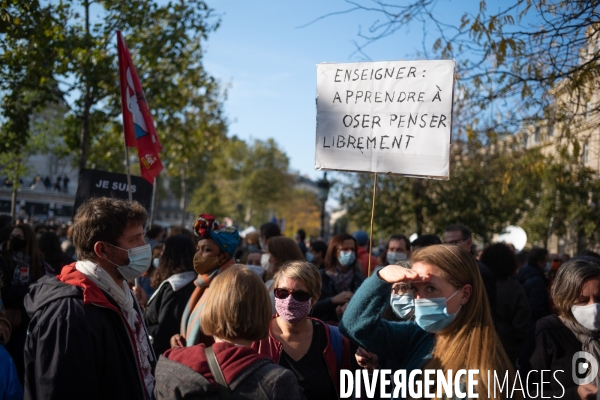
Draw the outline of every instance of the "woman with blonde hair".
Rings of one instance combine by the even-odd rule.
[[[503,379],[507,371],[512,386],[514,371],[496,334],[482,279],[475,261],[469,252],[455,245],[437,245],[421,249],[413,255],[411,270],[397,265],[386,266],[364,282],[351,301],[343,317],[340,328],[341,332],[352,339],[365,349],[387,360],[387,367],[394,370],[404,369],[408,375],[414,369],[427,369],[442,370],[445,376],[450,369],[455,373],[460,370],[478,370],[476,391],[480,398],[506,398],[512,394],[498,391],[494,394],[493,379],[494,373]],[[414,321],[391,322],[380,318],[390,300],[392,285],[398,283],[407,283],[411,286],[414,299]],[[492,374],[492,381],[488,382],[488,370]],[[437,394],[437,388],[432,388],[432,392]]]
[[[337,327],[330,326],[323,321],[308,317],[319,297],[321,285],[321,277],[316,266],[306,261],[290,261],[280,268],[274,279],[274,294],[277,313],[270,322],[268,337],[252,345],[260,354],[268,356],[280,365],[294,372],[305,397],[309,399],[330,399],[339,397],[340,379],[340,369],[350,369],[350,342],[340,334]],[[277,238],[270,238],[269,247],[272,240]]]
[[[182,348],[174,348],[165,352],[160,358],[156,368],[156,383],[154,393],[156,399],[223,398],[228,394],[231,399],[251,398],[256,399],[300,399],[300,389],[293,373],[277,365],[269,358],[258,354],[251,346],[252,342],[261,340],[268,335],[270,318],[269,297],[262,281],[253,271],[242,265],[235,264],[217,276],[213,280],[200,316],[203,333],[214,337],[215,344],[208,348],[203,344]]]

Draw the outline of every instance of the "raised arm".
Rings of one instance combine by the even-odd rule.
[[[385,280],[406,282],[418,279],[414,272],[400,267],[403,271],[395,271],[395,266],[388,266],[364,281],[350,302],[344,314],[340,327],[342,333],[367,350],[376,354],[384,355],[388,358],[403,358],[411,342],[427,334],[412,322],[393,322],[384,320],[380,317],[388,304],[391,296],[392,283]],[[398,345],[402,343],[407,346]]]

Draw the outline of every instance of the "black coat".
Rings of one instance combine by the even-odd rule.
[[[30,283],[24,283],[16,282],[13,285],[13,277],[14,269],[12,265],[9,261],[11,255],[6,252],[0,255],[0,280],[2,284],[0,291],[1,298],[5,308],[21,314],[21,322],[20,326],[13,326],[12,331],[11,338],[7,344],[6,349],[13,359],[20,381],[24,382],[24,368],[23,349],[26,338],[29,319],[24,307],[24,300],[29,290]]]
[[[335,288],[333,280],[325,273],[325,269],[320,269],[319,272],[320,272],[322,284],[320,297],[313,310],[312,316],[326,322],[334,322],[338,321],[338,316],[336,312],[337,305],[332,302],[332,297],[336,296],[339,292]],[[361,272],[360,273],[358,267],[355,271],[353,279],[350,286],[350,291],[354,293],[360,286],[365,279]]]
[[[497,308],[494,320],[497,333],[510,360],[515,365],[516,361],[520,354],[522,346],[528,333],[528,327],[530,316],[530,309],[526,294],[520,284],[514,278],[510,277],[503,280],[498,280],[496,288],[497,292]]]
[[[539,320],[535,327],[535,332],[533,352],[528,360],[528,368],[532,371],[529,379],[530,385],[529,393],[533,397],[560,398],[564,400],[580,400],[577,391],[578,386],[574,382],[572,377],[573,369],[573,357],[575,353],[582,350],[582,345],[572,332],[564,325],[556,315],[551,315]],[[544,384],[543,388],[544,396],[535,396],[535,388],[532,383],[540,384],[542,380],[541,371],[546,370],[543,377]],[[521,371],[521,378],[527,376]]]
[[[517,279],[522,286],[527,296],[529,303],[531,312],[530,321],[530,326],[534,325],[536,321],[552,313],[548,291],[548,281],[544,274],[543,270],[537,266],[525,265],[518,270]]]
[[[496,302],[496,280],[494,275],[490,269],[484,264],[480,261],[476,260],[485,288],[486,293],[490,307],[491,312],[493,317],[495,316],[497,307]]]
[[[30,287],[30,293],[25,299],[25,307],[31,319],[25,350],[25,399],[55,399],[66,400],[83,398],[92,400],[117,399],[147,399],[138,365],[136,353],[124,318],[111,298],[94,285],[93,290],[86,288],[86,304],[83,299],[84,288],[61,282],[55,277],[44,277]],[[152,369],[155,365],[155,360],[151,360]]]
[[[180,333],[181,317],[195,287],[193,280],[175,292],[172,286],[169,282],[165,282],[161,285],[148,303],[147,308],[144,313],[144,317],[154,350],[155,354],[160,355],[170,348],[170,338],[174,335]]]

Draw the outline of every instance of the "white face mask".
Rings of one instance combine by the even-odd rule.
[[[261,266],[266,270],[268,270],[269,266],[269,264],[270,254],[266,253],[263,253],[261,257]]]
[[[596,331],[600,330],[600,304],[594,303],[589,305],[583,306],[574,305],[571,307],[571,311],[577,322],[587,329],[592,331]]]
[[[386,259],[389,264],[394,264],[399,261],[403,261],[407,259],[407,257],[406,253],[402,252],[388,252],[386,255]]]
[[[150,244],[145,245],[129,249],[123,249],[117,246],[107,243],[111,246],[120,250],[127,252],[129,260],[129,265],[119,265],[106,258],[106,260],[117,267],[118,270],[127,281],[133,281],[134,279],[139,277],[148,270],[152,259],[152,252]]]

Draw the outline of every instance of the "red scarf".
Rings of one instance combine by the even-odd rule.
[[[226,381],[229,385],[242,372],[247,368],[258,361],[265,359],[270,360],[268,357],[258,354],[256,350],[246,346],[239,346],[225,342],[218,342],[212,346]],[[216,382],[210,371],[206,357],[204,343],[190,347],[182,348],[175,348],[165,351],[164,356],[171,360],[184,365],[203,375],[211,384],[216,385]]]

